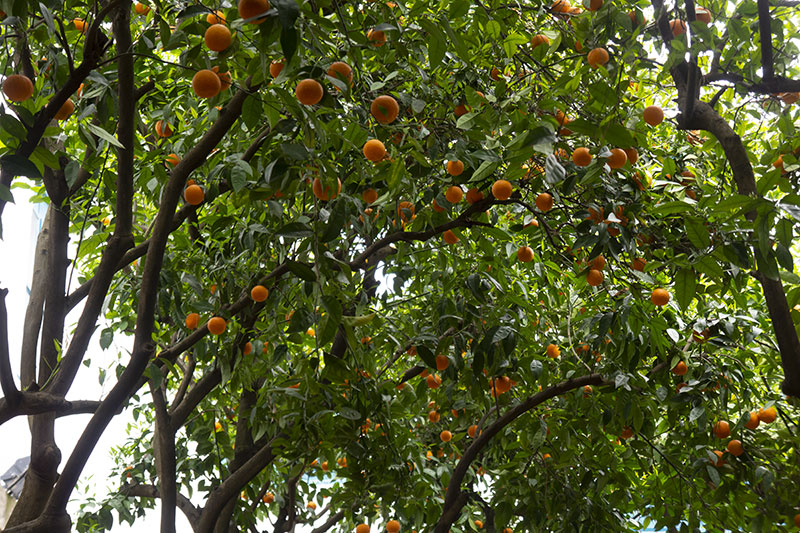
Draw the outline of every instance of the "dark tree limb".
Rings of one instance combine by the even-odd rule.
[[[189,362],[183,370],[184,374],[180,384],[169,410],[170,414],[173,413],[173,409],[182,402],[188,389],[192,382],[193,375],[196,364],[196,360],[193,355],[189,354]]]
[[[284,500],[284,504],[282,505],[274,526],[273,533],[287,533],[293,530],[297,519],[297,484],[303,473],[302,469],[298,474],[287,481]]]
[[[155,458],[156,471],[158,478],[159,492],[161,496],[161,533],[175,533],[175,525],[177,498],[176,463],[175,434],[172,430],[166,407],[164,392],[160,384],[156,383],[152,379],[149,381],[155,415],[155,430],[153,434],[153,447]]]
[[[150,499],[160,498],[160,492],[158,488],[152,485],[139,484],[133,485],[123,485],[120,490],[121,495],[133,497],[152,498]],[[192,504],[188,497],[178,493],[176,498],[177,506],[186,517],[194,531],[198,531],[197,526],[200,516],[200,510]]]
[[[599,374],[590,374],[562,382],[527,398],[506,412],[480,434],[464,452],[454,470],[448,485],[442,515],[434,528],[434,533],[447,533],[452,525],[459,517],[462,509],[469,499],[469,494],[461,490],[461,485],[472,463],[493,437],[518,418],[532,409],[548,400],[587,385],[598,385],[604,383],[603,377]]]
[[[77,414],[91,414],[96,410],[100,403],[99,401],[87,400],[70,401],[58,396],[43,392],[21,391],[19,404],[12,408],[4,398],[0,398],[0,425],[17,416],[28,416],[52,412],[57,417],[67,416]]]
[[[769,0],[757,0],[759,35],[760,43],[763,80],[772,80],[774,77],[774,71],[772,47],[771,18]]]
[[[340,510],[333,514],[322,524],[318,527],[314,529],[311,533],[325,533],[331,528],[339,522],[344,516],[344,511]]]
[[[13,377],[10,360],[8,328],[8,316],[6,302],[6,297],[8,293],[8,289],[0,289],[0,384],[6,403],[13,409],[19,405],[22,396],[20,391],[17,388]]]
[[[170,411],[172,429],[175,431],[182,426],[188,416],[196,407],[221,381],[221,372],[219,368],[216,368],[196,382],[194,386],[190,389],[181,402],[173,405]]]
[[[21,388],[26,389],[36,382],[36,363],[37,349],[42,320],[47,283],[46,278],[47,272],[46,268],[49,243],[50,221],[54,208],[51,204],[48,208],[41,230],[38,235],[35,251],[30,293],[23,326],[23,333],[21,351]]]

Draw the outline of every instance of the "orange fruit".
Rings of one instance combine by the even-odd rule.
[[[385,146],[380,140],[374,139],[370,139],[364,144],[363,148],[363,152],[366,158],[370,161],[374,162],[378,162],[382,160],[386,154]]]
[[[440,416],[438,412],[434,411],[430,411],[428,414],[428,418],[430,422],[435,423],[436,423],[440,420]]]
[[[317,508],[317,504],[315,502],[311,501],[312,502],[308,502],[306,507],[310,509],[314,510]]]
[[[474,520],[474,523],[477,528],[480,529],[483,527],[483,522],[480,520],[476,520],[478,519]]]
[[[573,161],[577,166],[584,167],[588,166],[592,160],[592,155],[587,148],[583,147],[579,147],[573,151],[572,158]]]
[[[204,192],[201,187],[195,184],[192,184],[185,188],[184,193],[184,199],[188,204],[196,206],[200,204],[204,201]]]
[[[206,21],[210,24],[225,24],[226,20],[222,11],[217,10],[213,11],[206,16]]]
[[[451,245],[456,243],[460,240],[459,239],[452,230],[446,230],[443,234],[443,239],[446,244],[450,244]]]
[[[499,81],[503,76],[502,72],[496,67],[492,67],[490,71],[490,78],[495,81]]]
[[[270,504],[274,502],[274,495],[272,492],[268,492],[263,496],[262,501],[267,504]]]
[[[251,297],[254,301],[259,302],[263,302],[268,298],[269,292],[267,288],[262,285],[255,285],[251,290]]]
[[[634,148],[627,148],[623,150],[625,153],[627,157],[628,163],[629,161],[631,165],[635,164],[639,157],[638,151]]]
[[[251,342],[247,342],[244,347],[243,350],[243,355],[249,355],[252,351],[253,347]]]
[[[208,328],[209,332],[213,335],[221,335],[226,329],[227,323],[225,319],[221,317],[216,316],[211,318],[208,322]]]
[[[207,47],[211,50],[217,52],[221,52],[230,46],[232,39],[232,34],[228,27],[222,24],[212,24],[206,31],[204,35],[204,40]]]
[[[269,10],[270,6],[267,0],[239,0],[237,7],[239,15],[243,19],[249,19],[263,14]],[[260,24],[266,21],[265,17],[250,22],[250,24]]]
[[[463,192],[460,186],[454,185],[447,189],[445,196],[448,202],[452,204],[457,204],[462,200],[463,196]]]
[[[221,89],[221,81],[218,75],[211,70],[207,69],[199,70],[193,77],[192,82],[192,87],[196,95],[201,98],[211,98],[217,95]]]
[[[442,380],[441,379],[438,375],[434,374],[429,374],[426,378],[426,382],[429,388],[434,389],[438,388],[441,384]]]
[[[696,20],[700,21],[706,24],[710,24],[712,20],[711,14],[709,10],[703,7],[697,6],[695,11],[696,15]]]
[[[726,438],[730,436],[730,427],[727,421],[722,420],[717,422],[713,427],[713,431],[716,437],[722,439]]]
[[[669,21],[670,28],[674,38],[686,33],[686,23],[682,20],[676,20],[678,19]]]
[[[218,66],[214,66],[211,70],[216,74],[219,79],[221,86],[221,91],[227,90],[232,84],[232,78],[230,72],[228,71],[220,73]]]
[[[618,148],[611,149],[611,156],[608,157],[607,162],[610,168],[614,169],[618,169],[623,167],[627,161],[627,155],[623,150]]]
[[[681,361],[679,361],[671,371],[674,375],[681,376],[685,375],[688,371],[688,367],[685,362]]]
[[[295,92],[298,100],[301,104],[308,105],[314,105],[320,102],[323,96],[323,88],[321,84],[315,80],[310,78],[300,81],[297,86]]]
[[[155,125],[155,130],[157,135],[164,138],[168,137],[172,135],[173,131],[169,123],[163,122],[165,121],[158,120]]]
[[[470,111],[471,109],[470,107],[464,104],[458,104],[454,109],[454,113],[456,117],[460,117],[464,115]]]
[[[398,204],[397,212],[403,222],[407,222],[409,218],[414,218],[415,208],[411,202],[403,201]],[[416,355],[416,348],[412,347],[415,353],[412,355]]]
[[[664,117],[664,113],[662,109],[658,106],[653,105],[645,108],[643,112],[643,119],[648,125],[653,126],[657,126],[663,121]]]
[[[760,424],[759,413],[754,411],[750,411],[748,420],[745,424],[746,429],[755,430]]]
[[[348,85],[352,85],[353,76],[352,69],[347,63],[340,61],[336,61],[328,68],[327,75],[341,81]]]
[[[560,349],[557,345],[550,343],[546,348],[546,355],[549,357],[554,359],[559,357],[561,353]]]
[[[597,11],[601,8],[603,4],[603,0],[590,0],[589,10],[592,11]]]
[[[503,179],[499,179],[493,183],[491,190],[494,197],[499,200],[507,200],[511,196],[513,189],[511,183]]]
[[[646,260],[643,258],[635,258],[632,262],[630,267],[634,270],[638,271],[643,272],[646,264]]]
[[[566,0],[555,0],[551,7],[551,11],[558,13],[565,13],[569,11],[571,7],[570,1]]]
[[[603,48],[595,48],[588,53],[587,58],[587,62],[592,68],[596,68],[600,66],[605,65],[609,60],[609,55],[607,51]]]
[[[367,204],[371,204],[375,202],[378,198],[378,194],[376,190],[371,188],[369,188],[362,192],[362,197],[363,201]]]
[[[667,304],[670,299],[670,295],[668,291],[662,288],[654,289],[651,295],[651,301],[657,306],[663,306]]]
[[[462,174],[464,170],[464,163],[457,159],[455,160],[448,161],[447,166],[447,171],[450,175],[454,176],[458,176]]]
[[[493,381],[493,386],[498,394],[503,394],[507,392],[511,389],[512,385],[512,381],[508,376],[503,376]]]
[[[599,286],[603,281],[604,277],[603,273],[599,270],[594,269],[590,269],[587,275],[587,281],[588,285],[593,286]]]
[[[633,430],[634,429],[629,426],[625,426],[622,431],[620,435],[621,438],[626,440],[631,438],[634,434]]]
[[[356,528],[356,533],[369,533],[370,531],[370,527],[366,524],[361,523],[363,524],[359,524]]]
[[[469,188],[466,194],[466,199],[469,204],[473,204],[481,200],[483,200],[484,196],[482,192],[475,188]]]
[[[758,413],[758,417],[761,422],[768,424],[774,422],[777,418],[777,412],[776,407],[772,406],[766,409],[761,409]]]
[[[57,120],[62,121],[67,119],[73,113],[75,106],[71,99],[67,99],[62,105],[56,113],[54,117]]]
[[[728,443],[727,448],[728,452],[737,457],[741,456],[744,452],[743,446],[740,440],[736,439],[733,439]]]
[[[716,450],[712,451],[716,456],[716,460],[712,460],[711,463],[718,467],[723,465],[727,463],[722,459],[723,455],[724,455],[722,451]]]
[[[445,355],[440,354],[436,356],[435,361],[437,370],[442,371],[449,367],[450,361]]]
[[[384,31],[370,29],[367,34],[367,38],[371,43],[372,47],[378,47],[383,46],[386,42],[386,36]]]
[[[173,167],[180,163],[181,159],[177,154],[174,153],[170,153],[165,159],[165,163],[169,166]]]
[[[85,32],[87,28],[87,23],[82,19],[77,18],[72,21],[76,29],[81,33],[85,33]]]
[[[517,259],[521,262],[525,263],[533,260],[534,254],[532,248],[527,246],[523,246],[518,249],[517,254]]]
[[[338,184],[338,190],[334,193],[332,193],[330,185],[326,186],[323,191],[322,181],[318,176],[313,180],[312,191],[315,197],[323,201],[327,201],[336,197],[341,191],[341,180],[337,178]]]
[[[434,211],[439,212],[444,212],[445,210],[443,207],[439,206],[439,205],[436,201],[436,199],[435,198],[432,202],[432,207]]]
[[[451,432],[447,430],[443,430],[440,434],[440,439],[444,442],[450,442],[452,439],[452,434]]]
[[[540,45],[544,44],[549,46],[550,42],[549,38],[542,34],[537,34],[532,37],[530,41],[530,45],[534,49]]]
[[[547,212],[553,208],[554,202],[552,196],[548,193],[540,193],[536,198],[535,202],[538,209],[543,212]]]
[[[385,527],[387,533],[399,533],[401,527],[400,523],[396,520],[392,520],[388,521]]]
[[[283,59],[279,60],[273,60],[270,64],[269,70],[270,74],[273,78],[277,78],[283,69],[285,65],[285,63]]]
[[[599,255],[589,263],[591,269],[599,270],[603,270],[606,264],[606,261],[603,255]]]
[[[196,329],[199,324],[200,316],[198,313],[193,313],[188,314],[185,319],[185,324],[188,329],[192,330]]]
[[[476,425],[470,425],[468,429],[468,434],[471,438],[475,438],[476,434],[477,434],[478,426]]]
[[[14,102],[23,102],[32,96],[34,91],[34,84],[27,76],[16,74],[11,74],[3,82],[2,88],[3,92],[8,99]]]
[[[388,124],[394,121],[399,116],[399,106],[396,100],[392,97],[388,95],[381,95],[373,100],[370,105],[370,112],[377,121],[382,124]]]
[[[143,16],[148,14],[150,10],[150,7],[142,3],[138,2],[137,2],[134,7],[136,13]]]

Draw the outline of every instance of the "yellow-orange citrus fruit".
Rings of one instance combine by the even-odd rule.
[[[607,51],[603,48],[595,48],[588,53],[587,58],[587,62],[592,68],[596,68],[600,66],[605,65],[609,60],[609,55]]]
[[[254,301],[259,302],[263,302],[268,298],[269,292],[267,288],[262,285],[255,285],[251,290],[251,297]]]
[[[588,285],[593,286],[599,286],[603,281],[604,277],[603,272],[595,269],[590,269],[587,275],[587,281]]]
[[[685,375],[688,371],[688,367],[685,362],[681,361],[679,361],[671,371],[674,375],[681,376]]]
[[[695,11],[696,15],[696,20],[700,21],[706,24],[710,24],[712,19],[711,14],[709,10],[703,7],[697,6]]]
[[[82,19],[77,18],[72,20],[73,24],[77,30],[81,33],[85,33],[85,32],[87,28],[87,23]]]
[[[225,331],[227,324],[226,320],[224,318],[216,316],[211,318],[208,322],[208,329],[211,334],[216,335],[221,335]]]
[[[438,375],[434,374],[429,374],[426,378],[426,382],[429,388],[434,389],[438,388],[441,384],[441,379]]]
[[[484,196],[482,192],[476,188],[469,188],[466,194],[466,199],[469,204],[473,204],[481,200],[483,200]]]
[[[663,121],[664,117],[664,113],[662,109],[658,106],[653,105],[645,108],[643,112],[643,118],[646,123],[651,126],[657,126]]]
[[[468,429],[468,434],[471,438],[475,438],[476,434],[477,434],[478,426],[476,425],[470,425]]]
[[[195,206],[201,204],[204,200],[204,192],[201,187],[195,184],[192,184],[185,188],[184,193],[184,198],[187,203]]]
[[[643,258],[635,258],[632,262],[630,267],[634,270],[638,271],[643,272],[646,265],[646,260]]]
[[[459,239],[452,230],[446,230],[443,234],[443,239],[446,244],[453,244],[458,243]]]
[[[428,418],[431,423],[436,423],[440,420],[440,416],[438,412],[434,411],[430,411],[428,414]]]
[[[382,160],[386,154],[385,146],[380,140],[374,139],[370,139],[364,144],[363,148],[363,152],[365,156],[368,160],[373,162],[377,162]]]
[[[356,528],[356,533],[369,533],[370,531],[370,527],[366,524],[361,523],[363,524],[359,524]]]
[[[386,36],[384,31],[370,29],[367,34],[367,38],[370,42],[372,46],[377,47],[383,46],[386,42]]]
[[[440,434],[440,439],[444,442],[448,442],[452,440],[452,434],[451,432],[447,430],[443,430]]]
[[[414,205],[410,202],[406,201],[403,201],[398,204],[397,212],[400,217],[402,221],[407,222],[409,219],[414,217],[415,209]],[[416,349],[414,346],[415,353],[411,355],[416,355]]]
[[[231,75],[229,71],[223,72],[219,72],[219,66],[214,66],[211,70],[216,74],[219,79],[221,86],[221,91],[227,90],[232,84],[232,79]]]
[[[517,254],[517,259],[523,263],[532,261],[534,256],[532,248],[527,246],[523,246],[518,249]]]
[[[794,523],[797,528],[800,528],[800,513],[799,513],[794,516]]]
[[[396,520],[389,520],[386,525],[386,529],[387,533],[399,533],[401,527],[400,523]]]
[[[745,424],[746,429],[755,430],[760,424],[759,413],[755,411],[751,411],[749,414],[748,420]]]
[[[321,179],[318,177],[313,180],[312,191],[314,196],[323,201],[327,201],[336,197],[341,192],[341,188],[342,184],[340,179],[337,178],[338,182],[338,190],[332,193],[330,185],[326,186],[323,191],[323,185]]]
[[[589,10],[592,11],[597,11],[601,8],[603,4],[603,0],[590,0]]]
[[[377,121],[382,124],[388,124],[394,121],[399,116],[399,106],[396,100],[392,97],[388,95],[381,95],[373,100],[370,106],[370,112]]]
[[[678,19],[669,21],[670,28],[674,38],[686,33],[686,23],[682,20],[676,20]]]
[[[458,176],[462,174],[464,170],[464,165],[462,161],[457,159],[455,160],[448,161],[447,166],[447,171],[450,175],[454,176]]]
[[[491,190],[494,197],[499,200],[507,200],[511,196],[513,189],[511,183],[503,179],[499,179],[493,183]]]
[[[9,75],[4,81],[2,88],[4,94],[10,101],[17,102],[23,102],[32,96],[34,91],[34,84],[27,76],[16,74]]]
[[[378,194],[376,190],[371,188],[369,188],[362,192],[362,198],[365,203],[370,204],[374,203],[378,198]]]
[[[274,494],[271,492],[267,492],[263,497],[262,501],[267,504],[270,504],[274,502]]]
[[[164,138],[168,137],[172,135],[173,131],[169,123],[167,123],[161,120],[158,120],[155,125],[155,130],[157,135]]]
[[[308,78],[299,82],[296,88],[296,97],[301,104],[308,105],[314,105],[320,102],[323,96],[323,88],[321,84],[315,80]]]
[[[670,295],[668,291],[662,288],[654,289],[651,295],[651,302],[657,306],[663,306],[667,304],[670,299]]]
[[[557,345],[550,343],[546,348],[546,355],[549,357],[554,359],[559,357],[561,353],[560,349]]]
[[[306,507],[310,509],[314,510],[317,508],[317,504],[314,502],[312,501],[307,503]]]
[[[251,342],[247,342],[244,347],[243,350],[243,355],[248,355],[252,352],[253,346]]]
[[[532,37],[530,41],[531,48],[535,48],[542,44],[549,45],[550,41],[548,37],[542,34],[537,34]]]
[[[722,439],[726,438],[730,436],[730,427],[727,421],[722,420],[717,422],[713,427],[713,431],[716,437]]]
[[[165,162],[168,166],[172,166],[173,167],[180,163],[181,159],[177,154],[173,153],[171,153],[166,157]]]
[[[228,27],[222,24],[212,24],[206,31],[204,35],[204,40],[207,47],[211,50],[217,52],[221,52],[230,46],[232,39],[232,34]]]
[[[634,429],[629,426],[625,426],[622,431],[620,435],[621,438],[626,440],[631,438],[634,434],[633,430]]]
[[[452,204],[457,204],[462,200],[463,196],[463,191],[459,185],[453,185],[446,190],[445,196],[448,201]]]
[[[566,0],[555,0],[551,7],[551,11],[559,13],[565,13],[569,11],[571,7],[570,1]]]
[[[143,16],[148,14],[150,10],[150,7],[140,2],[137,2],[134,7],[137,14],[138,14]]]
[[[270,6],[267,0],[239,0],[237,7],[239,14],[242,19],[249,19],[263,14],[268,11]],[[250,22],[250,24],[262,24],[267,18],[261,18]]]
[[[744,449],[742,444],[740,440],[736,439],[733,439],[728,443],[727,448],[728,452],[732,454],[733,456],[738,457],[744,453]]]
[[[587,148],[583,147],[579,147],[574,150],[572,156],[572,160],[577,166],[584,167],[588,166],[592,160],[592,155]]]
[[[608,157],[607,162],[610,168],[614,169],[618,169],[623,167],[627,161],[627,154],[623,150],[618,148],[611,149],[611,156]]]
[[[550,211],[553,207],[554,203],[552,196],[548,193],[541,193],[537,195],[535,202],[538,209],[544,212]]]
[[[54,117],[57,120],[62,121],[67,119],[73,113],[75,106],[71,99],[67,99],[62,105],[56,113]]]
[[[625,153],[627,157],[628,163],[629,161],[631,165],[635,164],[638,160],[639,156],[638,151],[634,148],[627,148],[623,150]]]
[[[604,255],[599,255],[589,262],[590,268],[597,270],[603,270],[606,265],[606,261]]]
[[[458,104],[454,109],[454,113],[456,117],[460,117],[468,113],[471,109],[470,107],[464,104]]]
[[[348,86],[352,84],[353,77],[352,68],[347,63],[340,61],[336,61],[328,68],[327,75],[343,82]]]
[[[211,98],[219,94],[221,87],[221,81],[217,74],[207,68],[199,71],[193,76],[192,83],[193,90],[198,97],[203,98]]]
[[[192,330],[196,329],[199,324],[200,316],[198,313],[193,313],[188,314],[185,319],[185,324],[188,329]]]
[[[285,65],[285,63],[283,59],[279,60],[273,60],[270,64],[269,71],[271,76],[274,78],[278,77]]]
[[[758,417],[761,422],[768,424],[774,422],[777,418],[777,412],[776,407],[772,406],[766,409],[761,409],[758,413]]]
[[[222,11],[217,10],[213,11],[206,16],[206,21],[210,24],[225,24],[226,20]]]

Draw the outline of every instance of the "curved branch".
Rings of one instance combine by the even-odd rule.
[[[324,533],[326,532],[337,523],[344,517],[344,511],[340,510],[330,516],[327,521],[318,527],[314,529],[311,533]]]
[[[8,293],[8,289],[0,289],[0,386],[4,395],[4,399],[11,408],[15,408],[19,403],[21,399],[21,394],[15,384],[11,368],[9,348],[8,325],[8,317],[6,303],[6,297]]]
[[[62,397],[44,392],[28,391],[20,391],[20,402],[14,407],[9,404],[6,398],[0,398],[0,425],[17,416],[42,414],[52,412],[58,417],[80,414],[90,414],[95,412],[100,403],[99,401],[85,400],[69,401]]]

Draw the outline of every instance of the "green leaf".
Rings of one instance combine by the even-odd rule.
[[[327,221],[324,226],[324,230],[320,238],[320,242],[328,242],[334,239],[340,235],[346,220],[346,203],[343,201],[338,201],[334,203],[333,209]]]
[[[10,134],[21,141],[27,137],[27,131],[24,125],[18,120],[10,114],[0,114],[0,129]]]
[[[693,245],[699,248],[707,248],[710,244],[710,236],[709,231],[705,224],[701,219],[694,217],[685,217],[684,221],[688,238]]]
[[[346,325],[350,327],[359,327],[367,324],[373,320],[376,316],[376,313],[371,313],[367,315],[353,316],[342,316],[342,322]]]
[[[792,243],[793,235],[793,222],[783,217],[777,224],[775,229],[777,238],[780,244],[787,248],[791,247]]]
[[[360,412],[352,408],[346,407],[341,407],[338,412],[339,415],[349,420],[359,420],[363,417]]]
[[[779,264],[787,271],[792,272],[794,267],[793,262],[793,258],[791,253],[789,249],[782,244],[778,243],[775,249],[775,255]]]
[[[111,134],[104,129],[89,122],[85,124],[91,132],[102,139],[106,141],[112,145],[118,148],[123,148],[123,145]]]
[[[718,470],[714,466],[706,465],[706,470],[709,476],[709,480],[715,485],[719,486],[721,479]]]
[[[683,268],[676,273],[675,282],[676,300],[682,309],[687,309],[695,295],[697,283],[695,274],[693,270],[689,268]]]
[[[493,173],[498,167],[500,163],[489,161],[484,161],[473,174],[471,181],[479,181],[485,178]]]
[[[760,273],[772,280],[779,280],[779,273],[774,253],[770,250],[766,257],[761,252],[759,249],[755,249],[755,255],[757,268]]]
[[[705,414],[705,405],[695,406],[690,412],[689,417],[689,422],[693,422]]]
[[[290,239],[297,239],[307,237],[313,235],[313,231],[308,225],[298,222],[292,222],[285,225],[276,231],[276,235]]]
[[[4,184],[0,183],[0,200],[13,204],[14,200],[13,195],[9,187]]]
[[[278,19],[283,29],[293,29],[295,22],[299,15],[299,6],[295,0],[273,0],[269,3],[278,10]]]
[[[288,259],[287,264],[287,268],[293,273],[302,279],[306,281],[312,282],[316,280],[316,275],[312,269],[306,265],[302,263]]]
[[[426,18],[422,18],[419,22],[428,35],[426,40],[427,44],[430,68],[433,69],[439,65],[444,57],[446,50],[446,37],[437,24]]]
[[[27,158],[23,156],[15,154],[11,154],[0,157],[0,166],[4,171],[9,173],[13,176],[21,176],[38,179],[42,178],[41,174],[35,165]]]
[[[298,46],[299,38],[297,30],[293,27],[284,27],[281,29],[280,40],[281,48],[284,56],[287,62],[293,58]]]
[[[662,217],[685,212],[693,209],[692,204],[682,201],[672,201],[668,202],[665,202],[654,207],[649,213],[653,216]]]
[[[420,357],[427,366],[432,368],[436,368],[435,356],[427,346],[421,344],[417,346],[417,352]]]

